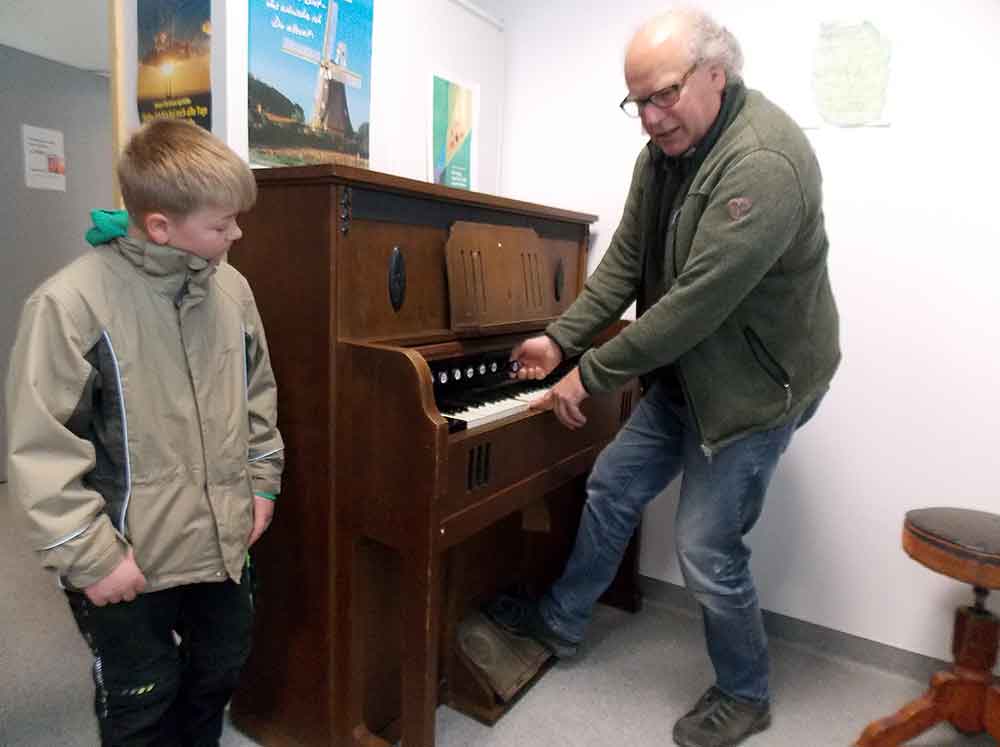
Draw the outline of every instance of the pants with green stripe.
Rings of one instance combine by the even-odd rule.
[[[206,747],[217,745],[221,735],[224,709],[236,686],[241,669],[249,653],[253,612],[249,575],[245,569],[240,585],[228,580],[217,583],[199,583],[140,595],[133,601],[96,607],[80,592],[66,591],[76,623],[94,656],[95,708],[103,747],[161,746]]]

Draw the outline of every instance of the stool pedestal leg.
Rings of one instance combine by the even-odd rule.
[[[928,691],[893,715],[870,724],[855,743],[855,747],[894,747],[916,736],[942,721],[950,721],[961,733],[972,734],[986,731],[1000,740],[1000,685],[993,683],[992,671],[997,659],[998,635],[1000,624],[987,610],[963,606],[956,614],[953,642],[954,665],[951,670],[934,674]]]
[[[987,690],[984,723],[987,733],[1000,743],[1000,684],[995,684]]]

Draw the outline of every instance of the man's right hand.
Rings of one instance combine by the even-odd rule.
[[[511,351],[510,360],[518,362],[519,366],[516,374],[511,374],[520,380],[533,379],[543,379],[550,373],[562,362],[563,354],[561,348],[546,334],[524,340]]]
[[[96,606],[103,606],[124,601],[131,601],[146,588],[146,580],[142,572],[135,562],[132,548],[130,547],[126,556],[110,574],[94,584],[85,588],[84,592],[89,600]]]

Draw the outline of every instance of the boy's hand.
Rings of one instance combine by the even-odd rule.
[[[249,546],[253,545],[270,525],[274,510],[274,501],[258,496],[254,496],[254,508],[253,512],[254,520],[254,526],[249,538]]]
[[[146,580],[142,572],[135,562],[132,548],[130,546],[126,556],[111,573],[96,583],[85,588],[84,592],[89,600],[97,607],[118,603],[122,601],[131,601],[146,588]]]

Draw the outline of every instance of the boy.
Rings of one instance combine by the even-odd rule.
[[[125,147],[117,171],[128,215],[94,211],[96,225],[86,236],[95,248],[51,277],[26,300],[12,356],[7,386],[10,494],[26,517],[29,537],[45,567],[57,572],[78,627],[94,653],[95,708],[103,745],[216,745],[221,734],[223,713],[249,651],[252,604],[245,563],[248,549],[269,525],[283,465],[283,445],[276,423],[276,390],[262,326],[248,282],[221,258],[241,233],[235,218],[256,201],[255,179],[242,159],[203,129],[183,121],[157,120],[140,129]]]

